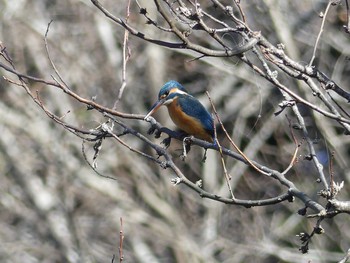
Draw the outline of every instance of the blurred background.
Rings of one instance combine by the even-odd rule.
[[[304,205],[298,200],[265,207],[246,208],[226,205],[202,198],[184,186],[173,186],[170,181],[175,174],[139,156],[112,140],[104,140],[97,162],[99,172],[116,180],[101,177],[89,167],[82,153],[82,140],[55,123],[40,109],[20,87],[10,85],[1,78],[0,87],[0,262],[112,262],[119,262],[119,233],[122,219],[124,262],[335,262],[341,259],[350,246],[349,215],[340,215],[322,223],[326,233],[312,238],[309,254],[302,255],[298,249],[301,244],[296,234],[312,231],[316,220],[302,217],[296,213]],[[174,79],[181,83],[209,109],[210,105],[204,91],[209,91],[221,118],[233,139],[249,157],[271,168],[282,171],[288,166],[295,148],[285,114],[295,123],[295,116],[287,110],[278,116],[273,115],[283,98],[278,89],[258,76],[246,65],[235,58],[207,58],[192,60],[199,55],[185,50],[172,50],[153,45],[131,36],[128,41],[131,56],[127,66],[127,85],[116,110],[145,115],[156,100],[160,88],[167,80]],[[44,36],[48,23],[53,19],[48,36],[48,43],[52,58],[65,82],[84,98],[96,97],[96,102],[112,108],[121,86],[123,29],[110,21],[87,0],[15,0],[0,0],[0,40],[12,58],[18,71],[51,80],[54,72],[45,53]],[[310,61],[321,22],[319,14],[325,10],[328,1],[287,1],[265,0],[242,3],[249,27],[260,32],[273,44],[283,43],[289,56],[296,61],[305,64]],[[330,151],[335,151],[334,170],[336,182],[345,181],[345,188],[337,197],[341,200],[349,200],[349,139],[337,123],[301,106],[301,111],[325,172],[328,177]],[[315,62],[317,67],[345,89],[349,87],[350,73],[350,40],[341,27],[346,21],[345,3],[330,8]],[[169,148],[176,163],[193,182],[202,179],[206,190],[224,196],[229,196],[218,152],[208,150],[206,162],[202,163],[203,149],[193,146],[185,162],[180,160],[182,144],[174,140]],[[28,82],[32,92],[38,91],[45,106],[69,123],[92,130],[107,120],[102,115],[71,99],[61,91],[41,84]],[[234,159],[227,159],[226,163],[232,179],[231,184],[236,198],[253,200],[274,197],[286,191],[278,182],[261,175]],[[324,205],[325,201],[316,194],[323,187],[315,182],[318,176],[313,164],[302,157],[309,153],[305,143],[300,149],[298,161],[287,177],[312,198]],[[139,30],[156,39],[171,40],[170,36],[145,22],[135,1],[131,1],[130,23]],[[320,105],[319,101],[304,84],[281,74],[278,78],[289,88],[316,105]],[[114,15],[125,18],[127,1],[105,1],[101,3]],[[124,120],[127,124],[158,143],[162,140],[146,134],[150,125],[144,121]],[[156,157],[155,152],[134,138],[124,137],[125,141],[133,147]],[[160,18],[152,1],[140,0],[140,4],[156,22]],[[164,107],[154,117],[166,127],[175,128]],[[87,159],[91,162],[94,153],[92,144],[85,143]],[[239,44],[236,35],[223,35],[224,40]],[[206,46],[212,46],[211,40],[199,37],[195,41]],[[336,101],[347,111],[348,105],[343,99],[333,94]],[[219,129],[219,139],[224,146],[230,146]],[[206,1],[201,7],[212,8],[211,1]],[[303,135],[298,131],[293,131],[300,142]],[[15,77],[1,70],[1,76]]]

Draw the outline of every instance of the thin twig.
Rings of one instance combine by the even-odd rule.
[[[128,38],[129,40],[129,32],[126,28],[124,32],[123,49],[123,56],[122,61],[123,59],[122,78],[122,84],[119,90],[118,96],[116,100],[112,109],[115,110],[116,110],[118,102],[121,100],[124,90],[127,84],[126,79],[126,69],[127,63],[131,55],[130,50],[129,43]],[[125,22],[127,23],[130,16],[130,8],[131,0],[129,0],[128,3],[127,7],[126,16]]]
[[[329,168],[330,178],[330,197],[333,198],[334,198],[335,194],[334,188],[335,184],[334,179],[334,174],[333,165],[335,152],[333,150],[331,155]]]
[[[23,79],[31,80],[40,83],[47,84],[45,85],[56,87],[60,89],[76,100],[84,104],[88,105],[88,106],[101,112],[108,113],[114,116],[117,116],[122,118],[135,119],[144,120],[145,115],[139,114],[135,114],[125,113],[114,110],[111,109],[107,107],[97,103],[93,100],[86,99],[82,97],[73,91],[61,84],[56,81],[52,81],[39,78],[24,74],[17,71],[0,62],[0,68],[2,68],[11,73],[12,73],[22,80]]]
[[[120,224],[119,241],[119,261],[120,263],[122,262],[124,258],[123,249],[123,242],[124,238],[123,229],[123,220],[121,216],[120,219]]]
[[[344,26],[346,33],[348,33],[349,35],[350,31],[350,13],[349,9],[350,9],[348,0],[345,0],[347,13],[347,24],[348,25]]]
[[[95,166],[90,163],[87,157],[85,148],[85,144],[86,140],[83,140],[82,145],[82,152],[84,159],[86,162],[95,173],[100,176],[104,178],[114,180],[116,181],[117,179],[103,174],[98,171]]]
[[[235,3],[238,8],[241,15],[242,19],[245,25],[246,21],[246,17],[243,10],[241,6],[240,0],[234,0]]]
[[[63,78],[62,78],[51,57],[49,50],[47,39],[50,27],[53,21],[52,19],[48,24],[47,27],[45,34],[44,41],[47,54],[49,61],[52,67],[62,83],[64,84],[65,88],[69,89],[69,87],[65,82]]]
[[[119,138],[119,136],[115,134],[112,130],[106,123],[102,124],[101,129],[115,139],[122,145],[129,149],[131,151],[136,153],[153,161],[159,164],[162,162],[153,157],[147,154],[132,147]],[[116,123],[122,126],[123,128],[128,129],[125,125],[111,116],[110,115],[111,120],[112,120]]]
[[[285,175],[294,165],[297,158],[297,154],[299,149],[301,145],[301,143],[298,143],[298,142],[295,136],[292,128],[291,121],[287,115],[286,114],[287,121],[288,119],[289,126],[293,141],[295,145],[295,148],[294,153],[291,160],[289,166],[281,173]]]
[[[322,14],[322,21],[321,25],[320,30],[315,43],[312,57],[308,65],[311,67],[316,56],[316,52],[321,36],[323,32],[325,21],[329,10],[331,5],[332,5],[333,0],[329,0],[324,14]]]

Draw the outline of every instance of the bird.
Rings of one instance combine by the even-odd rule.
[[[186,89],[178,82],[174,80],[170,80],[163,85],[158,94],[158,99],[151,108],[151,109],[145,117],[145,120],[155,112],[163,105],[167,106],[170,118],[178,128],[187,134],[211,143],[215,142],[214,135],[214,121],[212,116],[199,101],[198,99],[188,93]]]

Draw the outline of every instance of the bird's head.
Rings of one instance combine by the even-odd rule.
[[[154,104],[149,112],[146,116],[145,119],[146,119],[159,109],[161,105],[168,105],[174,101],[180,94],[184,95],[188,94],[185,88],[179,83],[177,81],[171,80],[164,84],[162,88],[160,90],[158,96],[158,101]]]

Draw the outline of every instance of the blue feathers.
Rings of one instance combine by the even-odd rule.
[[[213,119],[211,115],[198,100],[194,97],[190,95],[180,95],[178,99],[178,102],[184,113],[198,120],[202,125],[205,130],[214,138],[214,134]]]
[[[197,99],[188,93],[186,89],[179,83],[177,81],[171,80],[166,83],[161,89],[159,93],[159,98],[165,95],[167,100],[177,98],[177,103],[180,107],[183,112],[184,113],[199,122],[202,127],[211,138],[214,138],[214,126],[213,119],[211,115]]]
[[[163,95],[168,95],[172,89],[177,89],[186,93],[187,93],[186,89],[179,83],[178,82],[174,80],[171,80],[169,81],[163,85],[164,86],[160,89],[158,97],[160,98]]]
[[[154,104],[152,108],[145,118],[151,115],[163,105],[167,106],[169,114],[174,123],[182,130],[188,134],[210,142],[214,142],[214,122],[212,116],[196,98],[186,92],[186,90],[179,82],[172,80],[164,84],[162,88],[159,90],[158,101]]]

